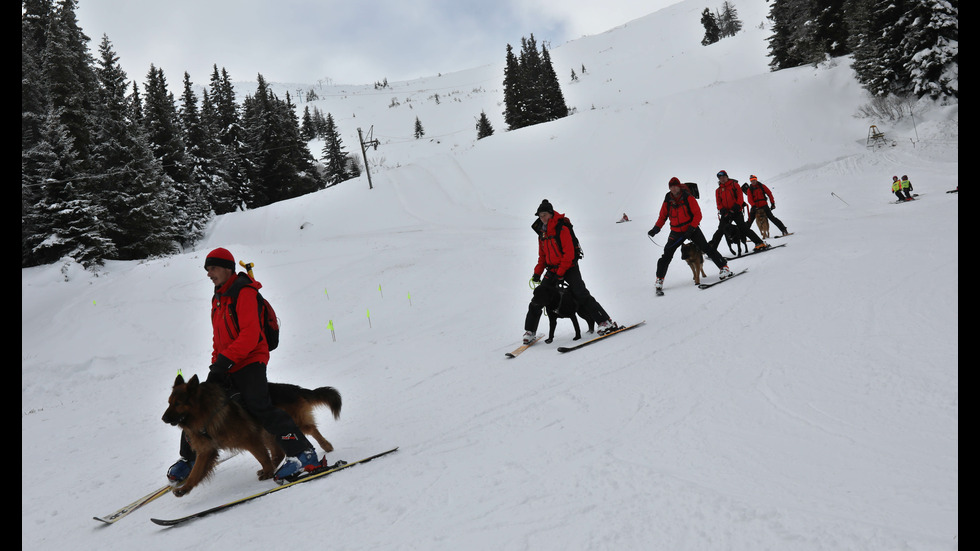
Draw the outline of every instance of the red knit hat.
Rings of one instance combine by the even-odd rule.
[[[668,185],[669,187],[675,185],[681,185],[681,184],[680,180],[676,177],[672,177],[669,182]]]
[[[233,270],[235,269],[235,263],[233,255],[226,248],[216,248],[207,255],[204,267],[215,266],[221,267]]]

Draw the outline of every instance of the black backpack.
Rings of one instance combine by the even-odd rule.
[[[270,352],[278,347],[280,335],[280,325],[272,305],[257,291],[257,301],[261,332],[262,337],[267,341]],[[240,272],[231,287],[222,296],[230,298],[232,302],[229,307],[236,330],[240,331],[237,315],[237,299],[241,289],[254,281],[244,272]]]
[[[700,199],[698,184],[693,182],[687,182],[683,184],[687,189],[689,193],[695,197],[695,199]]]
[[[555,240],[560,252],[563,253],[560,237],[560,232],[563,227],[568,227],[575,250],[574,261],[576,263],[584,257],[584,252],[578,239],[574,231],[572,223],[568,219],[563,217],[556,224],[556,235]],[[540,239],[544,239],[543,232],[544,234],[543,222],[537,218],[531,226]]]

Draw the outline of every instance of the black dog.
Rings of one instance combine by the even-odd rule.
[[[745,252],[749,251],[748,241],[747,237],[738,226],[732,221],[724,227],[724,234],[727,245],[733,255],[742,256],[743,245]],[[737,245],[738,250],[737,254],[732,246],[733,244]]]
[[[588,323],[588,333],[594,333],[595,321],[579,308],[573,296],[565,288],[546,284],[542,284],[534,289],[533,302],[545,308],[549,321],[549,337],[544,341],[550,344],[553,340],[558,318],[571,318],[575,332],[574,340],[578,340],[582,337],[577,317],[581,317]]]

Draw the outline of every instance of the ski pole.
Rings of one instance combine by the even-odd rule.
[[[653,244],[659,247],[663,248],[664,247],[656,243],[653,239],[653,237],[648,235],[648,237]]]
[[[831,195],[837,198],[846,205],[850,206],[849,205],[849,204],[838,196],[833,192],[831,192]]]

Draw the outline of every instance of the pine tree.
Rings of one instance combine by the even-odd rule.
[[[772,22],[773,35],[768,38],[771,61],[769,65],[774,70],[800,66],[823,59],[823,53],[816,53],[813,45],[812,0],[773,0],[768,17]]]
[[[91,181],[96,185],[107,233],[116,248],[115,258],[128,260],[175,252],[171,213],[168,204],[172,201],[173,187],[171,180],[163,173],[161,162],[154,157],[141,126],[130,119],[130,101],[126,96],[127,86],[125,73],[119,65],[107,36],[104,36],[99,48],[100,58],[96,71],[99,83],[99,112],[93,132],[92,161],[98,173]]]
[[[525,126],[520,93],[522,86],[520,74],[521,70],[518,58],[514,53],[511,45],[507,43],[503,87],[504,88],[503,95],[505,108],[503,113],[505,122],[510,129],[519,128]]]
[[[485,112],[481,110],[481,114],[478,121],[476,125],[477,133],[477,140],[493,135],[494,130]]]
[[[848,45],[849,28],[846,22],[846,12],[844,6],[847,0],[815,0],[815,27],[813,35],[813,42],[817,51],[824,55],[832,58],[849,54],[851,51]]]
[[[742,27],[742,23],[738,18],[737,10],[733,4],[726,0],[722,5],[721,11],[717,19],[722,37],[731,37],[738,33]]]
[[[303,139],[308,141],[313,140],[316,136],[316,130],[314,126],[313,119],[308,105],[306,105],[301,120],[300,132]]]
[[[529,38],[522,38],[522,48],[519,56],[515,55],[511,46],[507,44],[507,58],[505,67],[504,96],[505,105],[504,118],[510,130],[534,124],[558,119],[568,115],[568,109],[563,97],[558,79],[553,67],[548,50],[544,45],[538,53],[536,42],[532,33]]]
[[[904,35],[900,44],[905,72],[908,76],[908,87],[914,96],[921,97],[927,95],[934,99],[946,96],[958,97],[958,0],[915,0],[904,20]]]
[[[243,105],[243,121],[248,145],[253,161],[249,168],[249,185],[246,203],[251,209],[314,191],[320,185],[319,177],[313,168],[313,159],[299,133],[299,122],[288,94],[285,101],[279,100],[270,89],[263,76],[259,73],[257,90],[254,97],[247,98]]]
[[[233,211],[246,202],[250,183],[248,178],[250,158],[239,106],[235,100],[235,93],[230,76],[224,67],[220,72],[214,64],[209,84],[208,107],[202,110],[202,117],[216,143],[213,158],[223,167],[229,190],[225,196],[216,191],[211,194],[212,207],[217,215]]]
[[[78,152],[79,170],[86,170],[91,139],[90,131],[95,104],[96,88],[93,67],[94,63],[87,47],[89,39],[78,26],[75,14],[76,0],[60,0],[48,20],[48,25],[43,42],[45,47],[40,59],[48,100],[60,117],[71,138],[72,147]]]
[[[423,127],[418,117],[416,116],[414,127],[414,138],[419,139],[425,135]]]
[[[902,78],[904,64],[900,47],[905,29],[902,24],[903,18],[908,12],[909,0],[870,0],[861,14],[866,18],[860,23],[863,31],[861,41],[854,51],[854,68],[863,87],[875,96],[884,96],[890,94],[904,94],[908,92],[907,79]]]
[[[197,97],[193,90],[189,74],[185,71],[179,118],[186,155],[186,162],[190,171],[188,185],[189,200],[187,206],[190,223],[187,234],[183,235],[185,243],[194,243],[201,237],[214,209],[214,195],[229,196],[231,191],[226,172],[214,159],[216,144],[209,127],[203,120],[197,105]]]
[[[323,138],[325,142],[321,158],[325,161],[326,167],[326,180],[331,185],[335,185],[352,177],[347,170],[348,164],[348,155],[343,148],[342,141],[331,114],[327,113],[325,120],[325,128]]]
[[[26,162],[39,177],[33,184],[38,187],[35,196],[37,203],[26,223],[35,229],[24,241],[23,261],[28,265],[53,263],[68,256],[88,268],[116,255],[114,245],[106,235],[104,210],[88,188],[74,177],[79,174],[77,154],[68,127],[62,121],[61,108],[52,108],[45,119],[37,145],[26,153]]]
[[[560,86],[558,77],[554,70],[549,51],[542,44],[541,53],[542,64],[539,76],[543,93],[542,101],[547,108],[547,113],[544,122],[555,120],[568,116],[568,108],[565,102]]]
[[[717,20],[708,8],[705,8],[702,13],[701,22],[705,30],[705,35],[701,42],[702,45],[706,46],[718,42],[721,37],[721,31],[719,28]]]

